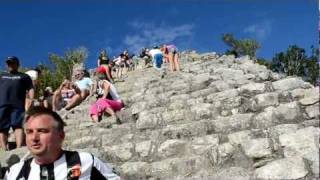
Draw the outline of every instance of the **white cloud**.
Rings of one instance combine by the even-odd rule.
[[[171,43],[181,37],[190,38],[193,34],[194,25],[192,24],[185,24],[173,26],[168,25],[165,23],[160,23],[158,24],[154,22],[148,22],[134,21],[128,25],[133,28],[134,33],[131,35],[126,35],[124,39],[124,43],[128,48],[128,49],[132,51],[137,52],[143,47],[161,44],[162,43]]]
[[[242,32],[252,34],[260,40],[263,40],[269,36],[272,30],[272,21],[268,20],[265,20],[265,21],[247,26]]]

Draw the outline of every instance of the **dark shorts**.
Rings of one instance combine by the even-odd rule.
[[[17,129],[22,128],[23,121],[25,113],[25,109],[23,108],[18,108],[5,105],[7,106],[1,106],[0,109],[0,132],[8,132],[11,126],[13,129]]]

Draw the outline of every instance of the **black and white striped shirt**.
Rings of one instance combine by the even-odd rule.
[[[28,168],[25,168],[27,161],[22,161],[12,166],[6,174],[5,179],[10,180],[40,180],[44,179],[57,180],[69,180],[68,173],[70,176],[70,168],[66,165],[68,164],[66,156],[66,150],[61,157],[53,163],[45,166],[45,167],[36,164],[34,159],[30,160],[29,165],[30,164]],[[115,173],[111,167],[89,153],[81,152],[77,153],[78,158],[80,161],[80,176],[75,179],[82,180],[120,180],[120,177]],[[21,176],[21,172],[26,173],[27,174],[26,178]],[[44,171],[44,167],[45,169],[45,174]],[[28,171],[24,172],[23,171]]]

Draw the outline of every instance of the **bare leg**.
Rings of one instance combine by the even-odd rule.
[[[75,94],[77,95],[74,95],[65,107],[66,110],[69,110],[80,104],[82,102],[82,98],[79,94]]]
[[[81,96],[82,100],[84,100],[89,96],[90,92],[87,90],[83,90],[85,91],[81,91]]]
[[[0,144],[2,149],[4,150],[8,150],[7,147],[8,134],[6,133],[1,132],[0,135]]]
[[[21,128],[18,128],[14,130],[15,137],[16,141],[16,145],[18,149],[19,148],[21,147],[24,140],[24,136],[23,131]]]
[[[94,122],[99,122],[99,120],[98,115],[92,115],[91,118]]]
[[[56,91],[53,96],[52,99],[52,109],[53,111],[57,111],[57,106],[58,108],[59,104],[61,98],[61,94],[60,93]]]
[[[172,73],[175,69],[174,68],[174,62],[173,58],[174,60],[174,56],[171,52],[169,55],[170,71],[171,69]]]
[[[178,54],[175,54],[174,57],[174,63],[175,69],[176,71],[180,71],[179,58]]]
[[[117,123],[120,124],[121,124],[121,123],[120,119],[116,116],[116,114],[113,109],[109,108],[105,108],[107,109],[105,111],[113,117],[115,118]]]

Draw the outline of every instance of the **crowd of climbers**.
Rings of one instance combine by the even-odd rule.
[[[40,87],[38,80],[41,75],[41,70],[37,68],[29,70],[24,73],[19,71],[20,62],[18,58],[14,56],[6,57],[7,71],[0,74],[0,145],[2,150],[8,150],[8,135],[10,128],[14,131],[17,149],[26,143],[28,148],[36,161],[33,162],[41,166],[43,160],[45,164],[52,163],[61,158],[61,154],[71,154],[61,149],[61,143],[64,138],[63,128],[60,127],[57,137],[60,144],[50,147],[57,149],[44,151],[45,157],[37,163],[38,154],[36,148],[48,148],[54,139],[46,139],[46,134],[51,133],[52,129],[48,130],[49,127],[44,127],[43,123],[49,121],[61,123],[60,116],[55,112],[59,110],[59,114],[63,114],[80,104],[91,96],[95,96],[96,100],[89,108],[89,115],[93,122],[99,122],[105,114],[111,116],[117,123],[121,124],[120,120],[117,116],[116,112],[124,109],[125,105],[118,93],[114,84],[117,82],[122,81],[128,76],[128,72],[135,70],[138,64],[142,64],[145,67],[153,67],[160,72],[162,79],[166,72],[165,63],[170,71],[180,71],[179,60],[179,55],[176,46],[172,45],[162,45],[149,48],[143,48],[138,56],[133,54],[130,56],[128,50],[123,51],[118,57],[109,58],[106,50],[101,50],[97,62],[97,67],[92,78],[86,76],[86,70],[81,68],[74,71],[74,81],[66,78],[62,81],[60,85],[55,91],[50,87],[46,87],[43,91],[43,96],[36,101],[41,103],[35,103],[35,90]],[[105,177],[119,177],[111,172],[109,167],[105,167],[98,164],[100,172],[106,171]],[[13,180],[21,176],[28,179],[21,175],[20,169],[24,168],[26,163],[22,163],[15,174]],[[35,109],[37,109],[35,114],[31,114],[35,120],[31,121],[30,112]],[[33,121],[38,123],[33,123],[31,128],[26,128],[26,124],[30,125]],[[47,156],[53,156],[49,160]],[[45,139],[40,139],[42,135]],[[28,136],[32,133],[32,137]],[[29,116],[29,119],[24,118]]]

